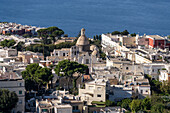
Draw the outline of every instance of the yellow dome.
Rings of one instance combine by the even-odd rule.
[[[77,46],[78,46],[81,45],[79,46],[85,45],[89,45],[89,41],[87,37],[85,35],[85,29],[83,27],[81,30],[81,35],[78,39],[76,45]]]

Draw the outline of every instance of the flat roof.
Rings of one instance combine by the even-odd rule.
[[[165,39],[165,38],[158,35],[146,35],[148,36],[155,39]]]

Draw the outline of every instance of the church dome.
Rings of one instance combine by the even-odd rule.
[[[89,45],[89,41],[87,37],[85,35],[85,29],[83,27],[81,30],[81,35],[78,39],[76,45],[77,46],[81,45],[79,46],[88,45]]]

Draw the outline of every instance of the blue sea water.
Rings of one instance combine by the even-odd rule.
[[[166,35],[170,34],[170,0],[0,0],[0,21],[16,22],[17,23],[31,25],[39,26],[43,27],[56,26],[64,30],[67,35],[72,36],[76,36],[83,26],[86,30],[86,34],[88,37],[92,37],[97,34],[100,34],[115,31],[115,30],[122,31],[126,29],[131,33],[150,34],[155,34]]]

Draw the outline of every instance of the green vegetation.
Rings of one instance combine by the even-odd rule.
[[[170,109],[168,106],[168,104],[170,101],[169,97],[170,95],[170,81],[163,82],[163,83],[157,80],[152,80],[150,75],[145,75],[146,79],[147,77],[149,81],[150,82],[152,95],[151,98],[151,103],[150,105],[150,101],[146,99],[144,99],[146,105],[145,106],[147,107],[143,107],[144,109],[145,110],[149,110],[147,109],[151,110],[151,113],[169,113],[170,111],[167,110]]]
[[[64,37],[68,37],[68,34],[64,34]]]
[[[130,33],[126,30],[122,31],[124,32],[116,31],[115,31],[110,34],[115,35],[120,35],[118,34],[124,35],[128,35]]]
[[[44,44],[50,44],[48,43],[49,41],[54,43],[56,41],[55,38],[56,37],[60,38],[64,33],[65,32],[61,29],[58,29],[60,28],[53,26],[55,27],[50,27],[43,29],[38,30],[37,33],[38,31],[38,36],[42,38],[43,45]],[[49,36],[50,38],[51,39],[48,38]]]
[[[107,107],[116,105],[115,104],[115,102],[114,101],[106,100],[105,104],[106,106]]]
[[[7,33],[4,35],[9,36],[11,35],[11,33]]]
[[[10,92],[9,90],[5,89],[0,89],[0,112],[5,113],[10,113],[12,109],[16,106],[18,101],[18,97],[15,92]]]
[[[150,75],[146,75],[144,76],[148,79],[151,86],[151,91],[153,96],[154,94],[157,95],[161,95],[159,96],[168,95],[166,96],[170,95],[170,81],[163,82],[163,83],[158,80],[152,80]],[[164,71],[164,68],[163,69]]]
[[[92,38],[95,40],[100,40],[101,42],[101,35],[97,35]]]
[[[102,60],[106,60],[106,54],[104,52],[100,51],[99,50],[100,56],[101,59],[102,57]]]
[[[25,50],[24,42],[19,42],[15,47],[16,50],[17,48],[17,51],[21,51]]]
[[[165,95],[169,96],[170,94],[170,82],[165,82],[163,83],[157,80],[150,80],[150,82],[152,94],[161,95],[159,96]]]
[[[136,36],[136,33],[134,33],[130,35],[133,37]]]
[[[90,39],[90,44],[92,45],[96,45],[100,50],[102,48],[101,43],[101,41],[100,40],[96,40],[92,41]]]
[[[64,34],[64,31],[63,30],[58,28],[59,27],[52,26],[54,27],[50,27],[43,29],[41,29],[36,32],[38,32],[38,36],[41,37],[52,37],[50,36],[54,37],[58,37]]]
[[[124,32],[116,31],[115,31],[110,34],[115,35],[128,35],[130,33],[126,30],[122,31]],[[133,36],[132,37],[136,36],[136,33],[133,33],[129,35]]]
[[[160,103],[156,103],[158,104],[153,105],[151,109],[151,112],[154,113],[166,113],[166,111],[164,112],[165,107],[164,104]]]
[[[168,35],[168,39],[170,39],[170,35]]]
[[[78,89],[76,87],[76,83],[77,77],[73,77],[73,74],[76,72],[80,74],[88,74],[88,66],[83,64],[80,64],[76,62],[67,60],[62,60],[64,61],[60,61],[58,64],[58,66],[57,64],[55,68],[55,72],[58,76],[65,77],[67,80],[67,88],[68,88],[70,89],[70,93],[76,95],[78,94]],[[69,84],[70,80],[71,81],[72,81],[73,87],[71,90]]]
[[[117,105],[123,107],[121,108],[125,108],[129,113],[130,111],[134,113],[141,111],[141,112],[148,113],[169,113],[170,111],[168,111],[169,107],[168,108],[168,103],[170,100],[168,97],[165,99],[164,99],[161,97],[156,95],[152,95],[154,96],[144,98],[145,99],[132,99],[134,100],[128,99],[124,99],[121,101],[117,103]]]
[[[22,35],[24,38],[30,38],[34,36],[31,34],[26,33]]]
[[[10,47],[14,45],[15,45],[16,41],[15,43],[15,40],[11,39],[13,40],[9,40],[5,39],[5,40],[0,42],[0,46],[7,47],[9,48]]]
[[[142,106],[141,105],[141,100],[137,99],[136,101],[135,99],[131,102],[130,107],[132,112],[135,113],[139,111],[139,109],[140,111]]]
[[[128,99],[124,99],[121,101],[116,103],[116,104],[113,102],[109,100],[108,100],[105,102],[94,101],[93,100],[92,105],[99,106],[121,106],[121,107],[126,109],[128,113],[132,112],[135,113],[141,112],[144,113],[168,113],[170,112],[169,109],[168,104],[167,104],[170,100],[169,98],[168,100],[168,97],[167,96],[168,101],[167,99],[166,102],[162,97],[158,96],[155,96],[155,95],[150,98],[151,97],[147,97],[143,99],[132,99],[134,100]]]
[[[163,99],[163,96],[161,96],[153,95],[151,98],[151,113],[170,113],[169,109],[170,109],[170,106],[169,108],[168,103],[170,102],[170,100],[167,96],[167,100]]]
[[[69,48],[70,48],[70,47],[75,45],[75,42],[69,43],[71,42],[64,42],[56,45],[52,44],[44,44],[46,45],[41,44],[31,45],[26,47],[26,50],[29,51],[38,52],[43,53],[44,51],[44,56],[50,56],[50,52],[53,52],[54,49]]]
[[[92,101],[91,104],[96,107],[106,107],[105,103],[106,104],[107,103],[103,102],[97,101]]]
[[[99,49],[100,59],[101,57],[104,61],[106,59],[106,55],[107,54],[103,53],[101,43],[101,37],[102,39],[101,35],[97,35],[93,37],[93,41],[90,40],[90,44],[92,45],[96,45]]]
[[[8,22],[0,22],[1,23],[5,23],[3,24],[8,23],[10,22]]]
[[[115,106],[115,102],[114,101],[106,100],[106,102],[97,101],[93,101],[90,103],[96,107],[108,107]]]
[[[56,64],[55,70],[56,74],[60,76],[68,76],[66,77],[71,78],[74,76],[72,76],[75,72],[79,73],[84,74],[86,73],[87,75],[88,70],[88,66],[83,64],[80,64],[76,62],[67,60],[63,60],[62,62],[61,60],[58,64],[57,66]]]
[[[112,31],[112,35],[118,35],[122,33],[118,31],[114,31],[113,33]]]
[[[41,88],[41,86],[48,85],[49,81],[52,80],[53,76],[52,74],[51,69],[45,67],[45,68],[40,67],[39,65],[40,64],[34,63],[29,65],[25,68],[27,69],[21,73],[23,77],[25,80],[25,87],[27,91],[29,91],[33,90],[38,91],[39,88]]]
[[[121,35],[128,35],[130,33],[126,30],[125,29],[122,33],[121,31]]]
[[[130,110],[130,103],[133,101],[130,99],[123,99],[122,101],[117,103],[117,105],[121,106],[121,107],[126,109],[129,110]]]
[[[151,106],[151,98],[147,97],[144,99],[143,99],[141,103],[143,111],[144,110],[150,110]]]

